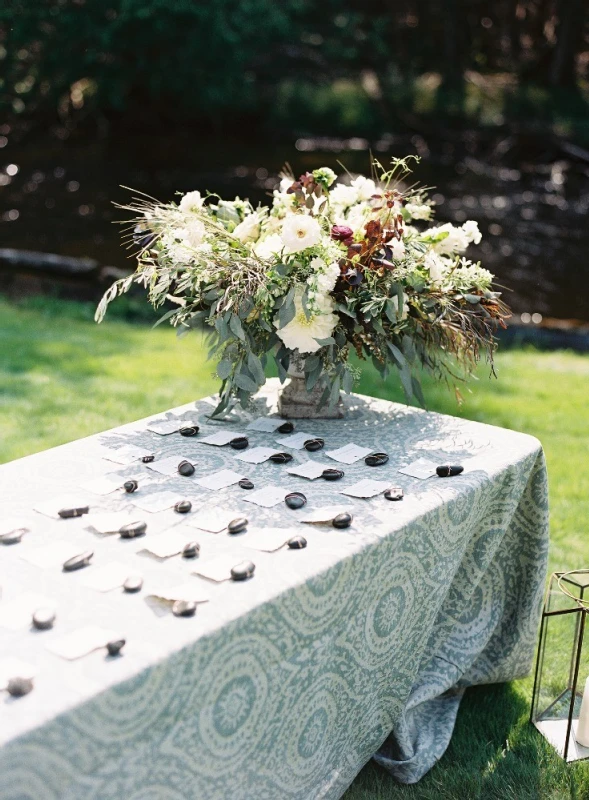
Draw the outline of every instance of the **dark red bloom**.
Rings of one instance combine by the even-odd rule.
[[[337,241],[348,242],[345,240],[351,240],[353,237],[353,230],[349,226],[343,225],[334,225],[331,230],[331,238]]]

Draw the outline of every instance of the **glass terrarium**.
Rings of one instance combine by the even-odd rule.
[[[543,608],[531,712],[531,722],[558,752],[565,761],[570,762],[589,758],[589,640],[584,648],[584,637],[589,634],[585,629],[589,605],[589,570],[552,573]]]

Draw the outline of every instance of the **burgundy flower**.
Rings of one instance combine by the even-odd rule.
[[[351,243],[353,239],[353,230],[349,226],[343,225],[334,225],[331,230],[331,238],[337,241],[341,241],[347,243],[349,239]]]

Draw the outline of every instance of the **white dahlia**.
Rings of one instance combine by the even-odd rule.
[[[302,251],[319,243],[321,239],[321,228],[317,220],[307,215],[299,214],[293,214],[286,217],[282,226],[281,239],[290,252],[294,253]]]
[[[333,302],[329,296],[321,297],[318,306],[318,310],[307,318],[303,309],[302,302],[304,287],[300,286],[296,291],[294,300],[296,312],[295,317],[284,328],[279,328],[278,314],[274,320],[274,324],[277,329],[277,334],[288,349],[297,350],[301,353],[314,353],[322,346],[315,340],[330,337],[337,323],[337,317],[333,312]]]

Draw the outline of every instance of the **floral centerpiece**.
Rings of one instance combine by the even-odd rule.
[[[138,270],[109,287],[95,314],[100,322],[109,303],[136,283],[143,285],[154,308],[170,300],[173,305],[162,317],[183,332],[202,327],[209,333],[209,356],[216,359],[216,372],[221,382],[217,415],[237,401],[244,407],[264,383],[267,361],[272,358],[282,382],[294,364],[306,390],[316,398],[316,406],[329,414],[337,407],[341,391],[350,392],[359,376],[358,362],[349,358],[354,352],[360,360],[369,359],[384,378],[396,369],[407,397],[424,402],[416,372],[424,368],[441,379],[465,379],[485,353],[492,366],[497,325],[503,326],[509,311],[492,285],[493,274],[464,256],[469,244],[482,238],[476,223],[432,225],[433,203],[418,185],[406,189],[410,159],[398,159],[388,171],[375,160],[372,177],[358,176],[341,183],[330,168],[320,168],[296,178],[284,173],[269,206],[256,206],[238,197],[230,201],[193,191],[166,205],[142,195],[123,207],[137,215],[128,231],[129,243],[138,247]]]

